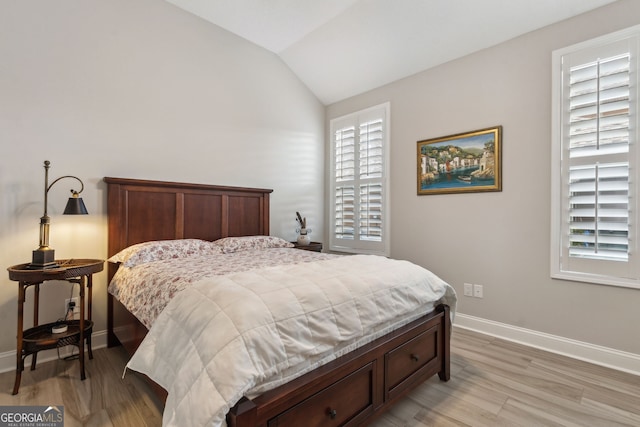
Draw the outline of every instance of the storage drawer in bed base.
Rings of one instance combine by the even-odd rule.
[[[448,381],[450,376],[450,315],[448,305],[439,305],[433,312],[359,349],[345,355],[305,375],[251,400],[244,398],[229,411],[227,418],[229,427],[270,427],[290,425],[289,421],[297,419],[303,414],[308,414],[306,425],[354,426],[364,424],[381,413],[418,384],[436,374],[444,381]],[[332,402],[345,402],[340,413],[330,406]]]

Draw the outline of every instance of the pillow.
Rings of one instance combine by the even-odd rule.
[[[253,249],[282,248],[289,248],[294,246],[293,244],[280,238],[272,236],[245,236],[241,237],[227,237],[214,241],[213,244],[219,246],[223,253],[231,253]]]
[[[177,240],[165,240],[144,242],[130,246],[124,249],[117,254],[108,259],[109,262],[120,263],[127,267],[131,267],[142,264],[155,261],[186,257],[192,255],[199,254],[210,255],[221,254],[222,250],[208,241],[197,239],[179,239]]]

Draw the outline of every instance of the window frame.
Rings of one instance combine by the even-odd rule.
[[[386,102],[369,108],[331,119],[329,126],[329,148],[330,164],[329,179],[330,183],[329,204],[329,250],[337,252],[372,254],[390,256],[390,196],[389,173],[390,139],[390,103]],[[355,142],[356,151],[355,156],[355,168],[354,189],[358,188],[361,180],[358,176],[357,156],[359,139],[358,130],[360,125],[371,118],[382,118],[382,177],[378,179],[366,179],[361,181],[372,182],[379,181],[382,187],[381,230],[381,242],[359,240],[359,229],[357,217],[354,221],[354,240],[336,238],[336,193],[337,189],[336,168],[336,150],[335,137],[336,131],[346,128],[350,125],[355,126],[357,136]],[[354,209],[357,213],[359,204],[356,200]],[[354,198],[357,199],[358,191],[354,190]]]
[[[640,25],[632,27],[554,51],[552,55],[552,131],[551,244],[551,278],[631,288],[640,289],[640,264],[639,253],[640,203],[639,199],[640,167],[639,129],[640,123],[639,103],[640,97]],[[626,42],[630,57],[629,82],[629,152],[624,156],[629,165],[628,184],[628,260],[599,259],[595,256],[579,257],[570,257],[568,253],[569,249],[569,167],[580,162],[569,157],[568,129],[571,125],[564,120],[567,114],[564,110],[568,97],[564,73],[572,65],[562,63],[571,61],[585,65],[593,61],[593,58],[603,59],[615,56],[614,50]],[[607,156],[598,154],[593,157],[592,165],[602,166],[597,160]]]

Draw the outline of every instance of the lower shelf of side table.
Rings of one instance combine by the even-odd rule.
[[[28,329],[23,332],[23,355],[32,354],[42,350],[50,349],[72,345],[78,345],[80,340],[80,320],[71,320],[69,321],[49,323],[41,325]],[[89,338],[92,332],[93,322],[89,320],[84,320],[84,339]],[[60,333],[52,333],[52,327],[62,323],[67,324],[67,331]]]

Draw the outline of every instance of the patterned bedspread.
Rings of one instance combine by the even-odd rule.
[[[168,303],[177,293],[204,278],[251,270],[268,266],[295,264],[319,260],[331,259],[340,256],[290,248],[270,248],[268,249],[255,249],[226,254],[195,254],[188,257],[163,260],[145,263],[129,268],[121,265],[108,287],[108,291],[145,325],[148,329]]]

